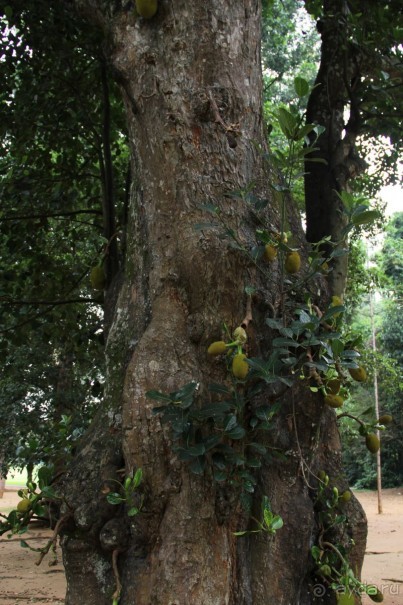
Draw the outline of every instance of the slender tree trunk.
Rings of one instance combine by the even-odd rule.
[[[304,386],[288,392],[265,445],[285,453],[281,461],[267,461],[258,475],[253,507],[257,517],[263,494],[269,496],[274,511],[284,518],[284,526],[274,537],[264,533],[238,538],[233,532],[247,527],[248,519],[240,505],[236,488],[214,482],[209,471],[202,476],[195,475],[173,454],[171,432],[152,411],[155,403],[144,395],[151,388],[168,393],[193,380],[199,383],[202,396],[208,383],[226,381],[225,364],[205,355],[210,342],[221,339],[224,321],[232,330],[248,316],[246,286],[254,286],[251,323],[248,318],[249,356],[268,356],[273,335],[263,320],[281,311],[278,262],[262,274],[243,252],[230,246],[220,227],[196,229],[196,225],[210,219],[202,207],[209,203],[218,209],[227,229],[234,231],[239,244],[250,250],[256,243],[256,219],[248,204],[228,195],[253,185],[254,196],[269,199],[265,220],[269,229],[280,231],[280,202],[271,198],[269,183],[275,180],[267,160],[262,124],[260,54],[260,5],[256,0],[191,2],[179,0],[160,2],[157,15],[148,21],[134,16],[133,12],[119,12],[109,21],[94,2],[91,10],[109,31],[112,47],[111,60],[121,83],[127,114],[134,180],[128,213],[127,250],[123,282],[117,301],[107,344],[107,383],[105,404],[90,430],[65,481],[64,494],[73,517],[62,538],[68,586],[66,605],[110,603],[115,586],[113,559],[123,585],[120,605],[188,605],[265,605],[269,603],[315,603],[310,548],[319,534],[314,508],[314,474],[324,467],[331,476],[340,477],[340,446],[334,413]],[[143,508],[139,515],[129,518],[123,509],[106,503],[105,492],[138,468],[144,469]],[[359,567],[363,557],[365,525],[361,511],[354,502],[348,505],[356,548],[351,561]],[[293,231],[295,241],[304,247],[302,228],[291,206],[287,207],[287,227]],[[277,395],[268,389],[263,398],[269,402]]]
[[[349,40],[348,17],[348,3],[344,0],[324,0],[324,17],[317,23],[322,39],[320,68],[307,106],[307,123],[316,123],[326,128],[318,140],[316,156],[326,163],[306,162],[305,195],[307,222],[307,239],[311,242],[319,242],[323,237],[331,236],[332,242],[340,242],[340,247],[347,247],[343,232],[346,222],[343,206],[338,194],[348,190],[348,182],[363,171],[365,164],[359,157],[355,145],[361,127],[358,102],[360,81],[360,66],[361,58]],[[329,275],[329,283],[332,294],[343,296],[347,273],[347,255],[335,257],[332,266],[332,271]],[[350,114],[346,123],[346,111]]]

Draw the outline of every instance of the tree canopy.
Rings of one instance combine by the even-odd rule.
[[[1,374],[2,456],[5,463],[23,464],[29,441],[35,444],[35,453],[28,453],[38,462],[48,458],[44,452],[52,446],[46,442],[53,433],[57,441],[58,425],[63,415],[70,418],[69,429],[83,431],[100,394],[99,381],[103,381],[103,293],[90,286],[90,268],[102,263],[110,281],[117,260],[113,255],[119,235],[115,217],[123,220],[128,161],[121,108],[110,91],[111,83],[97,33],[78,17],[72,15],[60,5],[51,7],[44,1],[31,6],[16,2],[5,6],[1,26],[2,45],[0,67],[2,80],[1,103],[2,118],[0,175],[2,205],[0,215],[2,273],[1,294]]]

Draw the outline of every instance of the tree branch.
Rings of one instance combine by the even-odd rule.
[[[87,303],[91,302],[93,303],[100,304],[100,300],[93,298],[81,298],[65,300],[48,301],[38,300],[16,300],[8,299],[5,297],[0,297],[0,301],[7,304],[16,306],[31,305],[35,306],[38,305],[44,305],[55,306],[67,304],[83,303]]]
[[[65,217],[74,216],[84,214],[89,214],[102,215],[102,211],[93,209],[94,210],[81,210],[65,212],[51,213],[30,214],[10,216],[4,217],[0,217],[0,222],[8,222],[18,220],[27,220],[44,218]]]

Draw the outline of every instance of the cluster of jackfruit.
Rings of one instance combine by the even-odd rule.
[[[247,334],[245,330],[241,325],[234,330],[232,342],[226,343],[223,341],[216,341],[210,344],[207,351],[210,356],[217,356],[228,353],[235,349],[236,351],[232,358],[231,369],[233,376],[238,380],[242,381],[246,379],[249,370],[249,366],[246,360],[247,356],[242,349],[247,341]]]
[[[326,404],[333,408],[339,408],[343,406],[344,401],[343,397],[339,394],[341,386],[341,380],[338,378],[333,378],[326,383],[326,394],[324,400]],[[374,454],[380,449],[380,441],[377,435],[371,431],[372,425],[366,427],[360,428],[360,432],[365,438],[365,445],[370,452]],[[356,368],[350,368],[349,371],[351,377],[358,382],[365,382],[367,379],[367,372],[363,366],[359,366]],[[389,414],[383,414],[377,419],[377,424],[385,426],[393,422],[393,417]]]
[[[280,244],[287,244],[288,238],[286,233],[276,233],[272,235],[272,242],[265,245],[263,254],[263,258],[265,261],[270,263],[274,261],[277,257]],[[288,249],[288,251],[285,258],[284,265],[286,272],[290,274],[296,274],[300,270],[301,264],[301,258],[298,251]]]

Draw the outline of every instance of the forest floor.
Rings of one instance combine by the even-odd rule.
[[[403,605],[403,487],[383,490],[383,514],[378,514],[376,492],[355,492],[367,515],[369,526],[367,547],[362,576],[363,581],[369,584],[376,584],[384,594],[384,605]],[[58,605],[63,604],[66,586],[60,552],[59,551],[57,564],[49,566],[50,556],[46,557],[40,566],[35,565],[39,554],[20,547],[18,538],[14,535],[10,540],[5,533],[0,539],[0,605],[9,605],[39,603]],[[33,547],[44,546],[51,535],[50,531],[35,527],[22,537]],[[17,489],[9,489],[0,500],[0,512],[5,512],[14,507],[18,501]],[[363,605],[369,605],[373,603],[367,595],[363,599]]]

